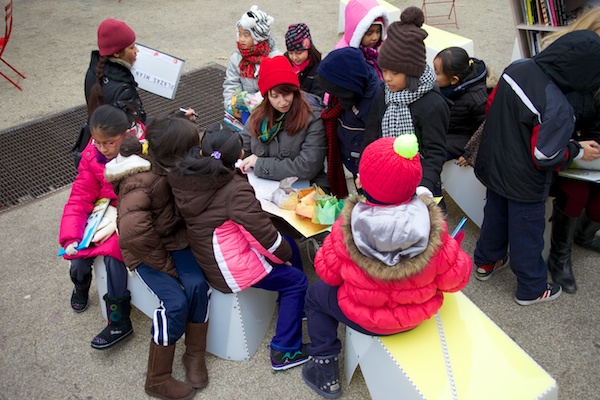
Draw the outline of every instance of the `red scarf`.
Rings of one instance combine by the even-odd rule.
[[[260,64],[263,58],[268,56],[271,51],[268,40],[264,40],[247,49],[242,49],[240,44],[238,41],[238,49],[242,57],[242,58],[239,64],[240,72],[240,77],[251,78],[255,78],[256,66]]]
[[[309,59],[311,58],[307,58],[304,62],[299,65],[292,63],[292,68],[297,75],[300,75],[309,65],[311,60]]]
[[[337,97],[330,95],[329,99],[329,103],[326,109],[322,111],[321,116],[325,126],[325,131],[328,143],[327,166],[327,173],[332,193],[340,200],[348,196],[347,184],[343,167],[339,142],[337,135],[338,119],[342,112],[343,108]]]

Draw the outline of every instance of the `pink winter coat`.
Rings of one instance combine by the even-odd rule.
[[[377,211],[363,204],[358,208],[366,210],[362,216],[352,210],[359,204],[357,198],[349,198],[346,203],[341,216],[333,226],[331,233],[315,256],[315,269],[320,278],[329,285],[338,287],[338,301],[340,308],[347,317],[367,330],[376,334],[392,334],[412,329],[438,312],[443,302],[443,292],[457,292],[468,283],[472,266],[471,259],[460,247],[459,243],[448,235],[447,227],[440,210],[430,198],[421,198],[420,213],[409,212],[392,215],[376,215]],[[391,257],[396,263],[392,265],[383,262],[372,256],[367,258],[357,247],[357,241],[379,235],[382,248],[398,247],[389,254],[408,254],[412,256]],[[420,232],[425,232],[417,242],[411,225],[419,225]],[[353,232],[353,224],[360,224],[357,229]],[[418,241],[420,248],[414,251]]]
[[[362,39],[364,35],[377,18],[383,19],[383,24],[381,40],[385,40],[387,29],[390,23],[388,14],[384,7],[380,5],[376,0],[350,0],[345,9],[345,18],[344,33],[342,37],[336,45],[335,49],[351,46],[357,48],[360,46]]]
[[[69,199],[65,205],[60,225],[59,243],[62,248],[75,241],[80,242],[82,238],[86,221],[93,208],[96,201],[101,198],[111,198],[111,205],[116,206],[116,197],[111,184],[104,178],[105,164],[98,161],[98,156],[103,157],[91,143],[84,149],[78,169],[79,172],[74,181]],[[118,242],[117,234],[115,232],[111,237],[99,246],[93,245],[86,249],[80,250],[75,256],[64,255],[64,259],[83,258],[91,258],[101,255],[110,256],[122,261],[123,260]]]

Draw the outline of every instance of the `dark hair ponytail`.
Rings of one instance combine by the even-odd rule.
[[[204,134],[200,145],[201,149],[201,154],[196,153],[189,155],[177,165],[180,173],[204,176],[207,178],[216,178],[229,175],[232,176],[234,172],[235,164],[239,158],[243,146],[241,137],[238,133],[222,123],[214,123],[207,128]]]
[[[473,66],[470,58],[467,52],[463,49],[459,47],[449,47],[439,52],[435,58],[440,58],[442,65],[442,73],[449,79],[456,75],[459,80],[457,84],[462,83],[472,70]]]
[[[102,81],[104,77],[104,69],[108,58],[104,56],[101,56],[97,64],[96,73],[96,81],[92,87],[90,91],[89,99],[88,104],[88,116],[91,116],[94,111],[100,106],[104,104],[104,99],[102,85]]]
[[[183,118],[172,115],[162,115],[154,118],[147,128],[146,132],[146,136],[149,146],[149,155],[151,159],[168,168],[174,167],[177,162],[186,155],[191,148],[198,145],[200,140],[200,135],[197,126],[187,118]]]
[[[111,105],[101,105],[93,112],[90,118],[89,125],[91,131],[99,131],[103,134],[110,137],[117,137],[122,135],[129,129],[130,125],[126,114],[120,109]]]

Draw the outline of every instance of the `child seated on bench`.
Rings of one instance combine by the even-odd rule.
[[[342,213],[316,255],[314,265],[317,273],[321,279],[309,287],[306,298],[306,312],[308,320],[308,333],[312,343],[306,348],[312,358],[303,368],[302,375],[307,385],[324,397],[335,398],[341,395],[338,361],[341,343],[337,336],[337,327],[340,322],[362,333],[370,335],[390,335],[409,330],[437,313],[443,303],[443,292],[457,292],[468,283],[471,270],[471,259],[460,247],[460,243],[450,237],[441,210],[430,197],[414,195],[422,176],[422,171],[416,135],[405,134],[395,138],[380,138],[365,148],[359,164],[359,173],[367,201],[354,197],[347,199]]]

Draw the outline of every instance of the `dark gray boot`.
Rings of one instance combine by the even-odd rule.
[[[89,291],[91,283],[92,278],[91,274],[84,276],[83,281],[79,281],[72,276],[71,277],[72,282],[74,283],[74,287],[70,301],[71,306],[74,311],[79,313],[84,311],[88,308]]]
[[[583,214],[579,219],[579,221],[574,239],[575,243],[585,248],[593,250],[600,252],[600,237],[596,236],[596,232],[600,229],[600,223],[591,221],[584,212]]]
[[[106,293],[103,298],[106,301],[108,325],[92,340],[91,345],[93,348],[101,350],[106,349],[118,343],[133,333],[133,330],[130,318],[131,305],[130,302],[131,298],[128,290],[125,295],[119,298],[110,298]]]
[[[550,254],[548,260],[548,266],[553,281],[560,284],[566,293],[575,293],[577,289],[576,283],[572,272],[571,253],[571,246],[577,225],[578,218],[569,217],[565,214],[554,205],[552,221],[552,229]]]
[[[315,356],[303,365],[302,374],[305,383],[320,395],[326,398],[331,399],[340,397],[342,393],[341,389],[339,368],[338,361],[338,355],[334,356]]]

